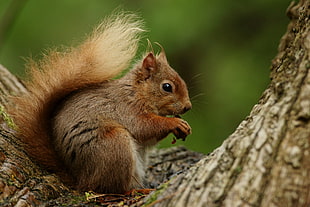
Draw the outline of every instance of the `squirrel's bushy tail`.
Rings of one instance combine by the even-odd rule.
[[[70,93],[75,90],[113,78],[129,66],[137,51],[139,39],[139,35],[143,32],[142,23],[135,14],[130,14],[118,13],[106,19],[103,23],[99,25],[85,42],[76,48],[70,48],[63,52],[51,51],[39,62],[30,61],[28,67],[30,74],[29,80],[25,83],[29,93],[21,97],[14,97],[13,102],[14,106],[9,111],[18,129],[18,131],[26,150],[30,156],[34,158],[41,164],[54,170],[59,164],[52,146],[50,138],[51,133],[50,124],[52,113],[62,99]]]

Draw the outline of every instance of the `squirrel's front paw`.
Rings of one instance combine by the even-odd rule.
[[[177,121],[176,128],[172,130],[172,132],[176,137],[178,139],[182,139],[184,141],[186,137],[190,134],[191,134],[191,128],[189,124],[184,120],[180,118],[175,118],[176,123]]]

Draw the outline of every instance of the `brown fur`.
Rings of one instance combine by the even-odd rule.
[[[30,62],[29,66],[31,78],[26,84],[30,92],[22,97],[14,97],[15,107],[9,110],[18,128],[19,133],[26,150],[37,162],[58,173],[64,178],[71,177],[74,181],[77,188],[81,190],[94,190],[100,192],[111,192],[118,193],[127,191],[140,185],[143,175],[143,161],[145,148],[156,143],[172,132],[179,138],[184,138],[192,132],[187,122],[179,118],[164,116],[182,114],[191,108],[190,102],[186,85],[180,77],[169,65],[163,51],[157,56],[149,52],[130,72],[120,79],[111,80],[126,68],[135,54],[138,41],[138,35],[142,30],[140,21],[132,14],[119,14],[108,19],[96,29],[89,39],[79,47],[70,49],[66,52],[51,52],[39,63]],[[172,87],[172,91],[168,92],[163,89],[163,83],[169,83]]]

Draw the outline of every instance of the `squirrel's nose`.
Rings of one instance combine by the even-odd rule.
[[[184,113],[191,109],[192,108],[192,104],[190,102],[188,103],[187,103],[185,107],[183,109],[183,113]]]

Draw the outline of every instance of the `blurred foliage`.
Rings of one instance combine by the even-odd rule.
[[[228,136],[249,113],[251,109],[269,83],[269,69],[272,58],[276,55],[278,43],[285,31],[289,20],[284,13],[290,2],[289,0],[267,0],[237,1],[221,0],[217,1],[199,0],[190,1],[186,0],[151,0],[147,1],[137,0],[125,0],[121,1],[101,0],[84,1],[80,0],[28,0],[14,23],[13,27],[8,32],[6,38],[0,49],[0,63],[19,75],[23,75],[24,58],[31,56],[37,58],[48,48],[63,45],[72,45],[82,40],[86,35],[98,22],[117,8],[134,11],[140,14],[145,21],[149,31],[146,36],[152,41],[158,41],[164,46],[170,63],[184,78],[189,86],[194,109],[183,116],[193,127],[193,133],[184,143],[178,140],[177,144],[183,144],[196,151],[209,152],[221,144],[224,139]],[[12,0],[0,0],[0,15],[4,14]],[[168,138],[159,145],[166,146],[171,145],[172,138]],[[146,41],[141,43],[146,47]]]

